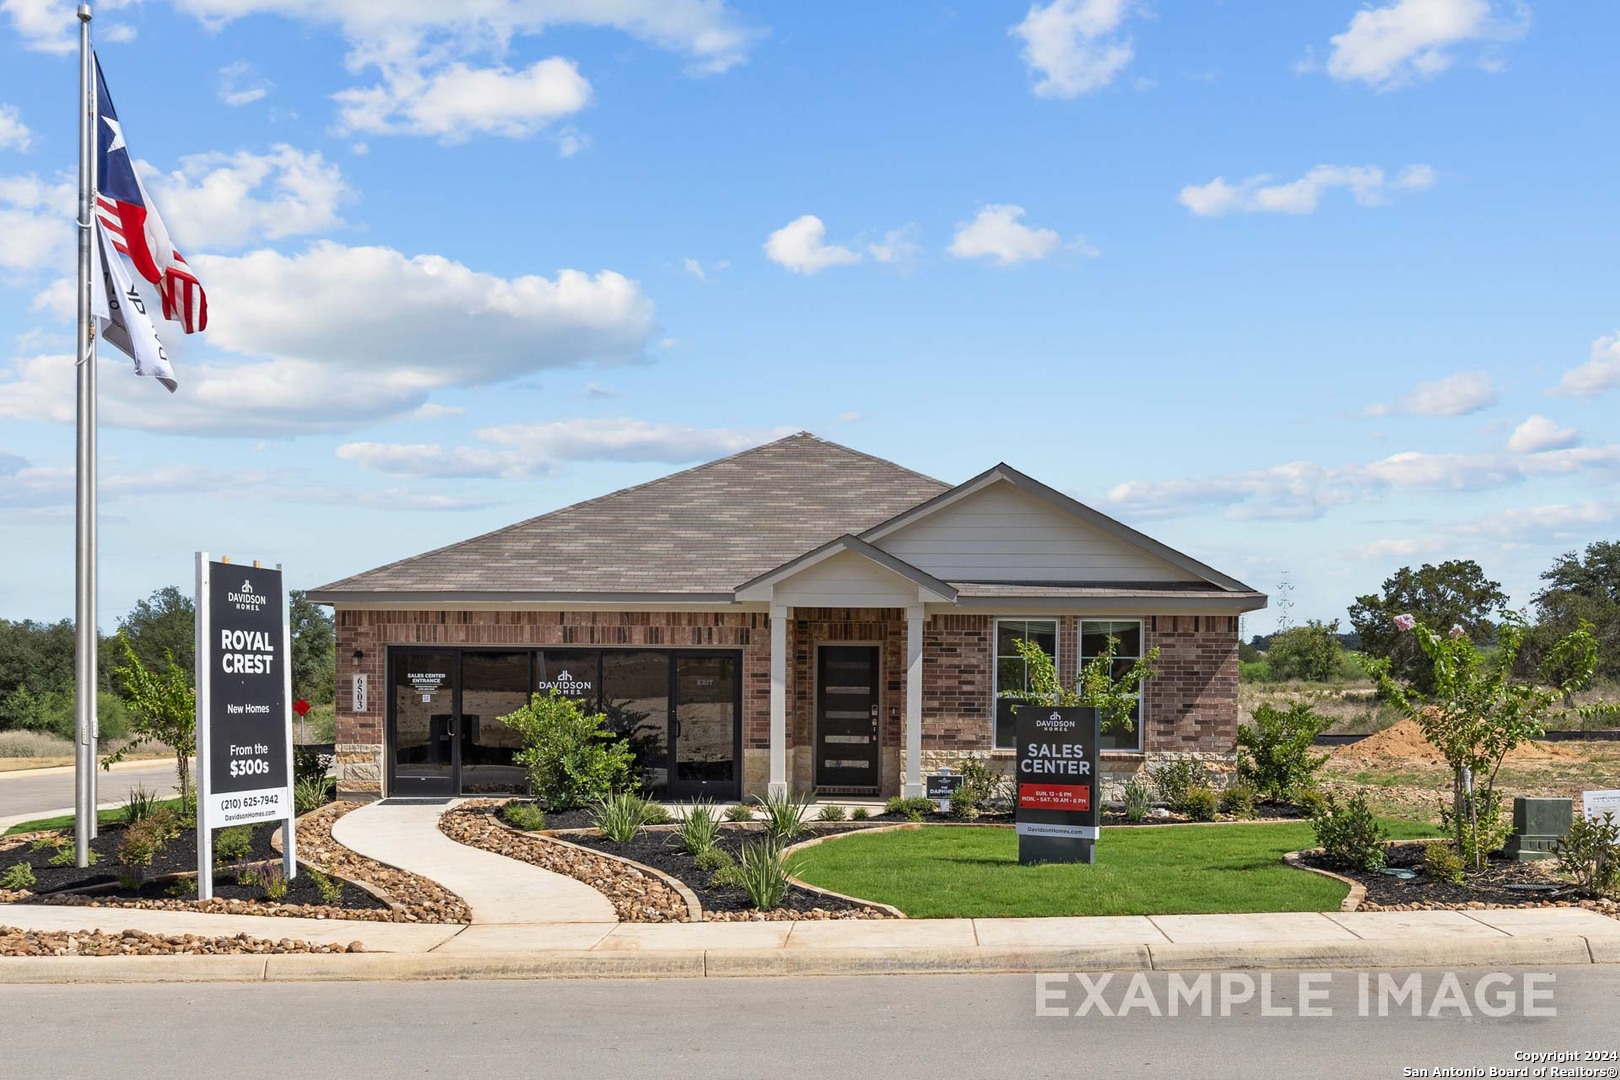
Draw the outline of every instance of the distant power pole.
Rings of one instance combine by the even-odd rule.
[[[1277,588],[1276,606],[1278,614],[1277,631],[1282,632],[1292,627],[1292,610],[1293,606],[1292,593],[1294,587],[1288,571],[1284,570]]]

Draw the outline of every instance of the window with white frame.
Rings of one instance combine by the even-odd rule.
[[[1053,620],[997,619],[995,623],[995,673],[993,723],[994,746],[998,749],[1012,749],[1016,745],[1013,709],[1020,702],[1003,698],[1006,691],[1021,691],[1029,689],[1028,665],[1018,650],[1018,642],[1022,640],[1033,642],[1055,660],[1057,653],[1057,622]]]
[[[1143,623],[1139,620],[1104,621],[1082,620],[1080,624],[1079,657],[1082,666],[1106,652],[1108,639],[1115,639],[1113,675],[1118,678],[1143,656]],[[1099,748],[1103,750],[1122,750],[1133,751],[1142,749],[1142,699],[1139,685],[1136,702],[1131,711],[1130,731],[1120,727],[1102,732]]]

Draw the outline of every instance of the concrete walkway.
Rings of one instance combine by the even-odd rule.
[[[612,905],[605,896],[580,881],[522,862],[455,842],[438,830],[438,819],[450,805],[385,801],[362,806],[338,819],[331,830],[334,840],[359,854],[436,881],[465,900],[472,911],[473,924],[612,924],[618,920]],[[560,940],[565,931],[554,931]]]

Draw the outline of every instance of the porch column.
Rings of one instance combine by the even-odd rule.
[[[768,791],[773,794],[786,794],[789,788],[786,749],[787,686],[787,626],[790,610],[787,606],[772,604],[769,611],[770,631],[770,699],[769,770]]]
[[[907,660],[905,718],[906,765],[903,792],[904,797],[921,797],[924,793],[921,769],[922,737],[923,669],[923,634],[924,608],[919,605],[907,608]]]

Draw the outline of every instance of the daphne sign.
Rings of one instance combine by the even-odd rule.
[[[1020,862],[1094,862],[1100,817],[1098,762],[1099,719],[1095,708],[1022,705],[1015,709],[1015,728],[1017,747],[1015,816]]]
[[[291,754],[292,738],[288,618],[281,570],[209,561],[206,554],[198,553],[196,602],[198,838],[199,899],[211,897],[212,831],[218,828],[263,821],[286,820],[284,852],[288,879],[295,875]]]

